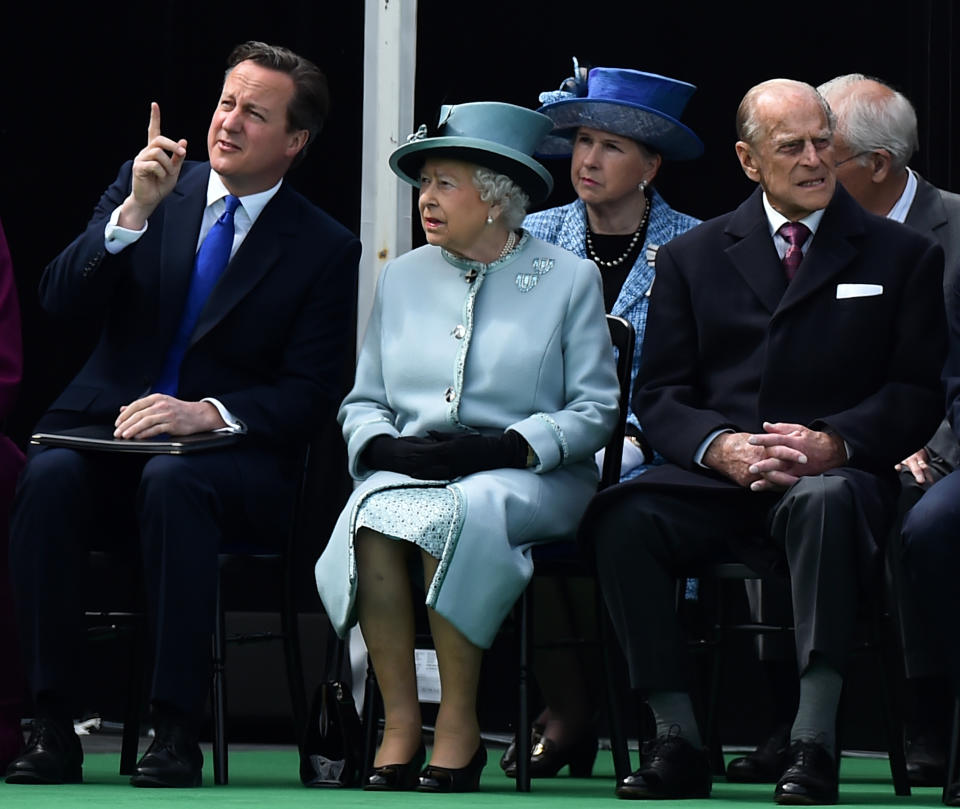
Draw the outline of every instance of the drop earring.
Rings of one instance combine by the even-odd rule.
[[[489,213],[486,219],[486,224],[491,226],[494,222],[494,218]]]

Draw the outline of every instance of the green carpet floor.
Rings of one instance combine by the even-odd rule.
[[[559,778],[534,781],[531,793],[525,795],[514,792],[514,782],[503,776],[497,764],[501,750],[492,748],[479,793],[450,796],[438,796],[415,793],[368,793],[361,790],[304,789],[297,780],[298,759],[294,750],[233,750],[230,755],[230,784],[225,787],[211,787],[213,776],[208,754],[204,774],[205,787],[198,790],[144,790],[130,787],[126,778],[118,775],[119,755],[111,753],[96,753],[85,756],[83,785],[49,787],[0,784],[0,809],[64,807],[135,807],[145,809],[156,807],[247,807],[251,809],[338,809],[342,807],[455,807],[461,809],[496,806],[502,809],[529,807],[637,806],[633,803],[617,802],[613,792],[613,771],[610,753],[600,753],[592,779]],[[841,769],[840,803],[864,807],[940,807],[940,789],[916,789],[910,798],[897,798],[893,792],[886,760],[845,758]],[[771,786],[731,785],[718,778],[710,800],[656,802],[656,809],[751,806],[773,806]]]

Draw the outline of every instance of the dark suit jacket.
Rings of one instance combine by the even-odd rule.
[[[653,445],[671,462],[698,476],[704,472],[694,465],[694,453],[709,433],[721,428],[761,433],[763,421],[797,422],[816,428],[831,427],[852,446],[851,466],[879,475],[891,475],[894,464],[921,444],[937,424],[940,396],[939,374],[946,346],[941,298],[942,249],[937,245],[898,224],[867,214],[839,185],[793,282],[787,288],[758,191],[732,213],[706,223],[662,247],[657,257],[657,283],[651,301],[644,352],[634,400],[638,416]],[[882,295],[837,297],[852,284],[881,286]]]
[[[640,488],[705,489],[742,498],[745,509],[767,509],[777,500],[772,496],[747,495],[731,481],[694,464],[699,445],[717,429],[762,433],[762,422],[796,422],[818,429],[831,428],[852,446],[850,465],[830,471],[846,478],[854,488],[863,517],[861,552],[864,565],[876,560],[876,540],[885,536],[897,484],[893,466],[930,436],[942,413],[939,377],[946,345],[942,301],[942,248],[910,229],[865,212],[839,185],[793,281],[788,286],[770,232],[759,189],[735,211],[705,223],[661,247],[657,257],[657,280],[651,300],[644,349],[632,403],[647,435],[668,463],[598,495],[597,502],[615,498]],[[730,538],[735,553],[761,569],[777,564],[760,537]],[[882,295],[837,297],[852,284],[881,286]]]
[[[248,440],[281,448],[303,440],[340,401],[345,357],[352,340],[359,242],[352,234],[284,183],[254,224],[201,313],[181,368],[179,398],[193,400],[214,396],[248,426]],[[160,370],[166,351],[175,333],[190,282],[209,174],[209,163],[187,162],[174,189],[152,215],[145,235],[114,257],[105,251],[103,231],[108,217],[130,192],[132,163],[124,164],[117,179],[102,196],[85,231],[48,266],[41,281],[41,303],[53,314],[95,313],[103,322],[100,340],[86,363],[45,415],[41,427],[113,421],[120,406],[148,393]]]
[[[956,286],[960,281],[960,195],[938,189],[919,176],[916,195],[904,223],[938,241],[943,248],[945,257],[944,274],[945,301],[949,302],[957,295]],[[948,420],[944,420],[935,434],[927,444],[928,450],[944,458],[953,469],[960,467],[960,443]],[[960,336],[951,337],[951,344],[956,343]],[[955,397],[948,399],[948,403],[954,401]]]

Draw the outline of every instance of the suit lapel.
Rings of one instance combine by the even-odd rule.
[[[918,175],[917,177],[918,183],[916,193],[904,223],[927,235],[947,223],[948,219],[938,190]]]
[[[172,335],[180,321],[192,276],[203,211],[206,206],[206,192],[209,176],[209,165],[190,171],[173,190],[165,202],[159,261],[160,273],[159,283],[160,297],[158,310],[161,318],[161,333]]]
[[[730,260],[770,314],[775,311],[786,288],[786,280],[769,229],[768,221],[762,203],[760,188],[735,210],[724,232],[735,240],[725,251]]]
[[[828,284],[858,256],[858,249],[851,241],[863,233],[863,211],[838,183],[834,196],[825,211],[809,249],[805,254],[794,278],[790,283],[778,307],[778,314],[787,310],[817,293],[824,285]]]
[[[212,292],[199,318],[190,340],[190,345],[195,344],[229,313],[261,280],[278,262],[282,255],[287,234],[296,230],[295,211],[287,185],[283,184],[261,213],[228,265],[222,277]]]

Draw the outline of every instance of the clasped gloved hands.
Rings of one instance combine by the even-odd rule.
[[[369,468],[396,472],[424,480],[449,480],[480,471],[501,468],[523,468],[527,466],[528,444],[517,431],[509,430],[498,436],[485,436],[477,434],[429,431],[426,437],[396,437],[381,435],[371,440],[362,454],[362,462]]]

